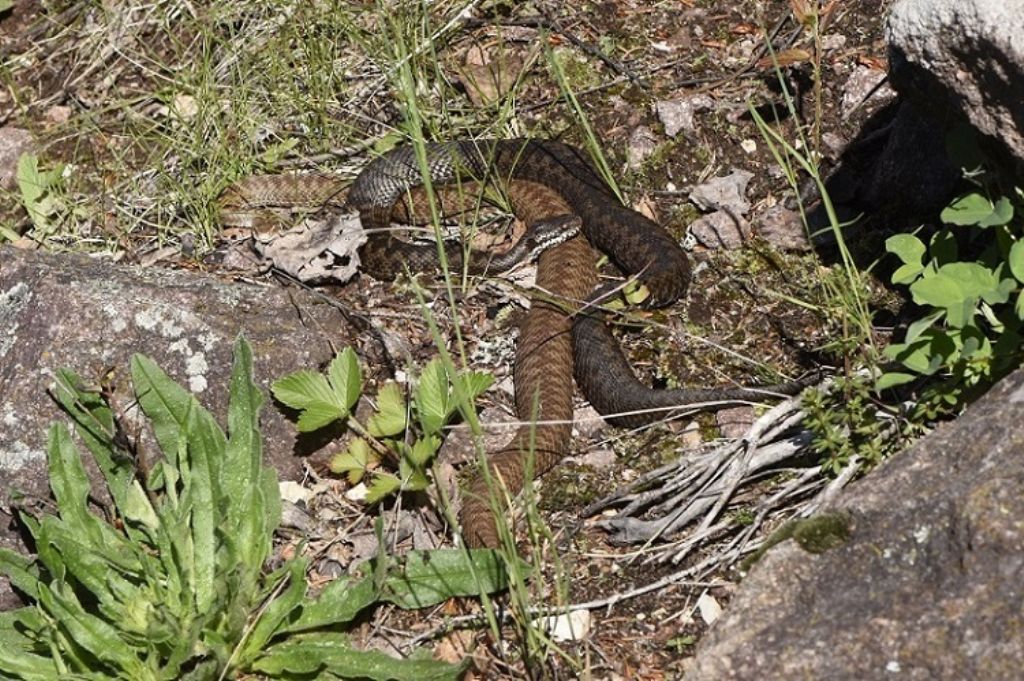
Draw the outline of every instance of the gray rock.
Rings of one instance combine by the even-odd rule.
[[[31,135],[28,130],[7,126],[0,128],[0,190],[10,191],[16,188],[16,177],[18,160],[23,153],[31,151],[34,145]]]
[[[1019,161],[1024,160],[1024,96],[1024,13],[1020,3],[1001,0],[900,0],[894,4],[889,17],[887,29],[890,46],[890,78],[898,91],[918,104],[922,110],[939,116],[953,110],[964,117],[979,130],[994,139]]]
[[[635,169],[641,167],[645,160],[651,156],[657,148],[658,144],[658,138],[652,130],[646,126],[641,125],[636,127],[631,133],[628,140],[628,144],[626,152],[627,160],[627,166],[631,169]]]
[[[234,339],[242,331],[253,348],[256,382],[267,392],[270,381],[299,368],[318,368],[333,355],[332,348],[354,343],[354,332],[338,310],[302,292],[230,283],[189,272],[125,267],[95,258],[46,254],[0,247],[0,546],[23,548],[12,527],[12,492],[19,491],[29,499],[49,496],[45,457],[46,430],[53,421],[68,419],[47,392],[57,368],[70,368],[97,386],[112,369],[128,406],[127,381],[131,354],[147,354],[175,379],[192,390],[223,424]],[[313,454],[329,441],[329,437],[297,440],[293,425],[273,402],[266,402],[262,414],[265,460],[284,477],[298,478],[302,472],[302,454]],[[11,591],[0,584],[0,610]]]
[[[788,208],[782,204],[777,204],[766,210],[757,223],[757,230],[760,236],[768,242],[780,249],[798,252],[808,252],[811,248],[811,244],[808,238],[807,232],[799,212]]]
[[[750,237],[751,229],[749,222],[739,215],[723,210],[700,217],[690,225],[689,232],[701,245],[712,250],[734,250],[742,247],[746,240]]]
[[[750,203],[745,196],[747,186],[753,177],[753,173],[745,170],[736,169],[726,176],[713,178],[693,188],[690,194],[690,200],[703,210],[723,210],[731,212],[737,215],[745,215],[750,209]]]
[[[664,126],[666,135],[674,138],[681,132],[694,132],[696,128],[695,113],[705,110],[711,110],[714,106],[714,100],[706,94],[696,94],[673,100],[658,101],[656,105],[657,115]]]
[[[714,414],[722,438],[733,439],[743,438],[755,420],[755,409],[747,404],[735,407],[721,409]]]
[[[770,550],[740,586],[727,611],[702,642],[687,680],[774,679],[845,679],[972,680],[1018,679],[1024,663],[1024,369],[1001,381],[958,420],[943,425],[909,449],[889,460],[837,498],[830,511],[848,515],[850,538],[839,547],[812,555],[788,539]]]
[[[869,100],[887,101],[896,95],[887,84],[879,86],[887,76],[885,72],[864,66],[858,66],[844,83],[841,104],[841,109],[846,117],[858,107],[863,105]]]

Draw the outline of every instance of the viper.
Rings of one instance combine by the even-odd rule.
[[[677,241],[661,225],[622,204],[582,150],[560,142],[532,139],[428,143],[418,157],[414,146],[401,146],[369,162],[348,190],[346,206],[358,211],[368,239],[360,254],[364,269],[377,278],[390,279],[401,271],[435,271],[440,264],[437,246],[413,244],[398,238],[390,225],[407,195],[424,185],[424,168],[431,184],[440,188],[494,182],[503,188],[515,215],[532,227],[526,241],[503,256],[471,251],[467,256],[459,244],[444,246],[449,268],[465,268],[471,273],[498,272],[550,245],[538,256],[536,295],[531,296],[531,308],[520,329],[514,371],[516,413],[522,424],[506,446],[487,454],[485,465],[471,478],[460,515],[465,541],[471,546],[494,546],[499,542],[490,494],[499,479],[510,496],[522,490],[528,471],[533,478],[544,474],[566,455],[571,441],[573,377],[594,408],[615,426],[637,427],[665,417],[672,408],[719,408],[731,402],[755,400],[774,394],[792,394],[807,386],[807,381],[794,381],[757,388],[732,387],[662,390],[649,388],[638,380],[605,321],[600,305],[609,289],[598,285],[594,248],[603,253],[625,274],[636,278],[648,290],[647,307],[669,306],[686,293],[692,275],[689,259]],[[276,203],[330,203],[339,193],[338,180],[291,180],[293,196],[282,200],[288,180],[273,183],[272,178],[247,180],[233,187],[232,204],[254,207]]]

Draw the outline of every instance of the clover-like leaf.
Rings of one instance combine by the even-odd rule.
[[[460,375],[458,380],[460,380],[469,400],[474,400],[485,392],[493,383],[494,376],[486,372],[470,371]]]
[[[326,376],[310,370],[301,370],[275,381],[271,387],[274,397],[287,406],[300,411],[297,426],[300,432],[309,432],[323,427],[336,420],[346,418],[358,400],[361,389],[361,373],[356,355],[349,347],[332,360]]]
[[[363,438],[355,438],[350,442],[348,447],[345,451],[334,456],[329,463],[330,470],[337,474],[345,473],[350,484],[356,485],[363,477],[369,468],[378,463],[378,458]]]
[[[441,439],[435,435],[427,435],[417,440],[409,450],[407,455],[411,463],[418,468],[424,468],[434,455],[435,455],[441,444]]]
[[[326,377],[316,372],[308,370],[300,370],[278,380],[272,384],[271,389],[275,398],[287,406],[297,410],[305,409],[309,406],[318,402],[332,402],[334,397]]]

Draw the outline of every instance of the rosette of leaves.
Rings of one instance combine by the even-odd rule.
[[[101,517],[92,510],[89,478],[68,427],[57,423],[50,431],[47,455],[56,515],[21,516],[39,553],[34,559],[0,548],[0,570],[32,605],[0,614],[0,678],[39,681],[58,679],[195,680],[232,679],[256,674],[281,679],[457,679],[467,666],[432,660],[423,650],[404,660],[353,647],[345,629],[372,604],[387,601],[405,608],[430,606],[453,596],[472,595],[505,588],[508,579],[492,552],[447,551],[413,552],[397,560],[381,554],[357,574],[334,580],[314,598],[307,592],[305,558],[295,557],[266,572],[272,553],[272,535],[280,520],[280,503],[275,472],[262,465],[258,419],[263,397],[251,378],[251,350],[241,338],[236,344],[226,433],[196,400],[143,355],[132,358],[131,371],[135,395],[160,451],[147,453],[128,446],[115,413],[100,395],[69,370],[59,372],[54,394],[75,423],[75,428],[101,472],[110,503]]]
[[[423,367],[411,393],[407,396],[401,386],[394,382],[385,383],[377,393],[374,413],[362,424],[353,411],[362,393],[362,374],[355,352],[349,347],[337,355],[323,374],[307,370],[296,372],[276,381],[272,387],[274,398],[299,412],[297,427],[300,432],[310,432],[341,420],[356,434],[342,453],[334,457],[329,467],[336,473],[344,473],[353,485],[369,475],[367,501],[372,504],[400,491],[419,491],[431,485],[428,470],[442,442],[443,429],[459,414],[462,405],[469,405],[491,385],[493,378],[488,374],[472,371],[448,373],[440,359],[436,358]],[[383,457],[397,462],[397,471],[382,470],[379,466]]]

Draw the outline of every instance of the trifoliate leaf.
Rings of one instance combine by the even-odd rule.
[[[311,403],[301,412],[296,424],[299,432],[311,432],[319,429],[337,420],[346,416],[346,412],[338,407],[340,406],[333,403],[317,401]]]
[[[337,474],[345,473],[350,484],[356,485],[363,477],[369,466],[377,462],[377,457],[372,451],[366,441],[360,437],[351,441],[346,451],[334,456],[329,465],[330,470]]]
[[[460,375],[458,380],[462,381],[462,387],[468,394],[469,400],[474,400],[486,391],[493,383],[494,376],[486,372],[470,371]]]

